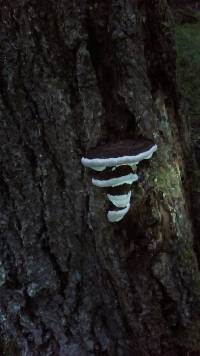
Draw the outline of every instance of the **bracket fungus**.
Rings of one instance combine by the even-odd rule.
[[[157,145],[151,140],[144,138],[138,138],[132,140],[128,139],[120,141],[116,143],[111,143],[92,149],[88,152],[86,157],[82,157],[81,161],[84,166],[94,170],[93,175],[92,182],[95,186],[105,188],[107,189],[107,197],[112,206],[111,210],[108,210],[107,217],[110,222],[117,222],[123,219],[123,218],[127,213],[130,207],[131,191],[131,185],[138,180],[138,175],[136,174],[137,166],[142,160],[146,160],[151,158],[153,154],[157,149]]]

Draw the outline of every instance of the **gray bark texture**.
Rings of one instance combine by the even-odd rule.
[[[0,354],[8,356],[20,355],[73,356],[101,355],[108,356],[157,356],[200,355],[200,278],[194,242],[189,173],[193,171],[188,128],[180,109],[176,78],[176,58],[171,16],[165,0],[62,0],[56,1],[0,0],[0,132],[1,143],[0,158],[0,323],[1,333]],[[80,162],[82,156],[91,148],[102,143],[140,136],[154,139],[159,148],[151,160],[140,165],[139,170],[140,181],[134,185],[131,209],[125,218],[117,224],[109,224],[106,218],[106,200],[102,190],[91,185],[91,178]]]

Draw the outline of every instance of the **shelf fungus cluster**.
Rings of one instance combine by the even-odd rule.
[[[137,165],[143,160],[150,159],[155,151],[157,150],[157,146],[150,139],[139,138],[134,140],[123,140],[116,143],[111,143],[92,149],[88,152],[86,157],[83,157],[81,161],[84,166],[93,170],[92,182],[95,186],[107,189],[107,197],[110,203],[110,207],[107,213],[107,217],[110,222],[117,222],[123,219],[129,210],[130,206],[131,192],[131,185],[138,180],[137,169]]]

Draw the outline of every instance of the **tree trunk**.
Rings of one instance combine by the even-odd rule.
[[[1,187],[0,212],[1,216],[0,263],[0,301],[1,355],[21,355],[75,356],[94,355],[124,356],[163,355],[199,355],[200,349],[200,277],[193,245],[193,225],[190,208],[190,193],[186,169],[191,160],[186,125],[180,111],[176,79],[175,54],[171,17],[165,0],[96,0],[53,1],[1,0],[1,21],[0,99],[1,117]],[[141,136],[154,139],[159,148],[151,160],[139,166],[140,181],[134,185],[131,210],[121,222],[112,224],[107,221],[105,211],[105,198],[100,189],[91,185],[91,179],[79,161],[89,148],[112,140]]]
[[[168,0],[168,4],[169,2],[170,6],[175,7],[182,7],[189,6],[189,7],[191,6],[195,8],[199,8],[199,1],[197,0]]]

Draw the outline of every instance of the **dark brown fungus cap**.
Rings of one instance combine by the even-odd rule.
[[[139,138],[131,140],[129,139],[119,141],[115,143],[109,143],[105,145],[99,146],[93,149],[88,152],[86,157],[83,157],[81,161],[84,166],[98,171],[102,171],[107,167],[116,167],[122,165],[132,165],[136,164],[144,159],[149,159],[152,155],[157,149],[157,145],[155,145],[153,141],[145,138]]]

